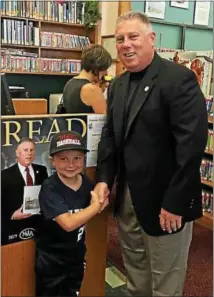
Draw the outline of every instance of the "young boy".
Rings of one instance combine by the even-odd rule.
[[[86,249],[85,244],[85,229],[84,224],[101,211],[101,205],[96,194],[92,191],[93,187],[91,183],[86,176],[82,173],[85,161],[85,153],[88,151],[82,138],[78,133],[69,131],[57,133],[53,136],[50,145],[50,155],[56,172],[45,181],[42,186],[39,197],[41,212],[42,217],[44,221],[42,228],[39,229],[36,239],[36,262],[35,266],[36,278],[36,292],[37,296],[77,296],[79,292],[84,273],[84,261]]]

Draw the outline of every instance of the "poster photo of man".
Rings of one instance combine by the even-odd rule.
[[[8,244],[31,238],[33,238],[36,227],[39,223],[39,215],[33,215],[30,213],[23,213],[23,204],[24,190],[25,186],[40,186],[48,176],[47,169],[45,166],[34,163],[36,146],[34,141],[30,138],[22,138],[15,149],[16,155],[16,163],[1,171],[1,178],[2,190],[1,194],[2,220],[2,228],[1,241],[2,245]]]

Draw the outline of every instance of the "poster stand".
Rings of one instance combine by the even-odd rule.
[[[5,245],[1,247],[1,275],[2,279],[1,284],[1,296],[35,296],[35,277],[34,272],[35,250],[35,243],[33,239],[27,240]],[[83,282],[80,293],[80,296],[104,296],[105,292],[105,274],[106,260],[107,238],[107,225],[108,211],[107,209],[92,219],[86,226],[86,239],[87,251],[86,258],[87,264]],[[16,125],[16,121],[20,120],[20,125],[23,125],[23,129],[20,129],[21,133],[26,132],[26,136],[29,136],[29,131],[25,130],[26,128],[23,122],[25,118],[29,125],[29,116],[3,116],[1,119],[2,132],[2,148],[8,142],[12,143],[14,136],[10,135],[8,131],[10,124],[4,124],[9,120],[13,125]],[[95,175],[96,167],[87,167],[86,172],[87,176],[93,181],[95,181]],[[38,115],[36,116],[30,116],[36,122],[35,117],[37,117],[37,122],[41,124],[42,119],[47,118],[50,120],[50,115]],[[52,115],[53,116],[52,120],[57,119],[60,128],[62,124],[59,120],[60,115]],[[39,129],[37,128],[30,131],[38,134]],[[68,115],[64,121],[68,120],[71,115]],[[88,115],[80,115],[86,119]],[[76,120],[78,117],[76,114],[75,116]],[[87,127],[87,120],[85,120],[86,124]],[[17,131],[17,138],[19,135]],[[44,125],[45,121],[42,124]]]

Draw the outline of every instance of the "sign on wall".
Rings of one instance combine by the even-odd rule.
[[[170,3],[172,7],[176,7],[186,9],[188,9],[189,5],[189,4],[188,0],[184,0],[182,1],[171,1],[171,3]]]
[[[194,22],[194,24],[199,25],[201,25],[208,26],[209,22],[210,4],[210,3],[208,0],[207,2],[203,1],[196,1],[195,4]]]
[[[146,1],[145,10],[146,15],[149,17],[161,19],[164,19],[165,15],[165,8],[166,4],[165,1],[157,2],[150,1]]]

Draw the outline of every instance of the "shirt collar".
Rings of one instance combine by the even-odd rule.
[[[24,173],[25,172],[26,166],[25,166],[21,165],[18,161],[18,165],[20,172]],[[32,165],[28,165],[30,166],[27,166],[31,172],[32,169],[33,171]]]

